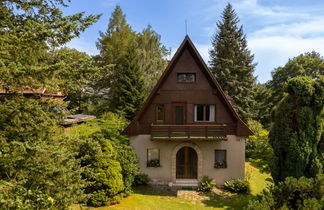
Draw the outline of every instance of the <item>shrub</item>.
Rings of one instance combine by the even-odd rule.
[[[62,130],[56,126],[57,122],[52,111],[58,104],[52,101],[42,101],[25,98],[15,97],[10,100],[5,100],[0,103],[0,205],[0,209],[63,209],[82,200],[83,196],[82,188],[84,187],[84,182],[81,178],[82,169],[79,164],[79,161],[75,159],[73,151],[70,150],[73,144],[69,139],[62,137]]]
[[[248,193],[250,190],[249,186],[249,182],[247,180],[241,179],[234,179],[232,180],[226,181],[224,184],[224,188],[229,191],[231,192],[240,193]]]
[[[91,137],[87,137],[85,141],[80,147],[80,152],[78,157],[81,159],[82,166],[87,168],[86,172],[83,177],[91,183],[85,188],[85,192],[89,197],[87,204],[91,206],[101,206],[114,204],[119,202],[123,192],[124,188],[123,178],[121,173],[122,169],[119,162],[116,160],[117,156],[116,151],[112,145],[107,139],[103,138],[100,133],[94,133]]]
[[[129,144],[129,139],[125,136],[120,135],[120,133],[124,127],[126,122],[125,119],[118,115],[113,113],[106,113],[99,118],[71,128],[67,133],[68,136],[77,136],[82,141],[87,143],[83,145],[85,149],[80,148],[80,152],[79,156],[82,160],[82,164],[91,168],[96,167],[92,164],[100,164],[94,162],[98,161],[103,162],[98,159],[93,162],[94,158],[97,158],[96,153],[101,154],[108,152],[106,155],[110,154],[109,159],[117,162],[121,170],[118,170],[118,177],[121,176],[122,180],[123,190],[116,194],[112,193],[109,193],[103,196],[101,191],[99,192],[89,187],[87,193],[91,194],[96,192],[96,196],[92,196],[88,203],[95,206],[112,204],[119,201],[121,198],[130,194],[135,175],[139,172],[137,164],[138,160],[134,151]],[[99,142],[107,142],[109,145],[109,150]],[[117,186],[121,186],[119,182],[115,182]],[[110,187],[108,187],[107,191],[111,191]],[[103,188],[108,186],[104,184]],[[93,144],[91,147],[91,140]],[[108,165],[103,167],[109,167]],[[102,201],[100,205],[100,200]]]
[[[324,194],[323,183],[323,176],[315,178],[310,178],[302,177],[298,179],[291,177],[287,177],[284,182],[279,182],[277,185],[268,187],[268,190],[264,190],[261,195],[258,196],[258,200],[250,201],[247,209],[251,210],[264,209],[305,209],[319,210],[323,209]]]
[[[147,174],[139,173],[141,174],[137,174],[135,177],[133,184],[135,186],[144,185],[148,185],[148,184],[150,180],[150,179]]]
[[[125,136],[120,135],[120,133],[123,129],[127,123],[124,118],[116,114],[110,112],[103,115],[99,118],[77,126],[71,128],[67,134],[67,135],[72,136],[78,136],[82,138],[86,139],[95,133],[102,135],[105,140],[110,142],[114,149],[116,153],[116,160],[119,162],[122,169],[121,173],[123,178],[124,186],[123,194],[126,196],[131,193],[131,188],[135,175],[139,173],[139,170],[137,165],[138,159],[133,149],[129,144],[129,139]]]
[[[216,185],[215,181],[207,176],[203,176],[201,181],[198,184],[198,191],[206,192],[210,192]]]

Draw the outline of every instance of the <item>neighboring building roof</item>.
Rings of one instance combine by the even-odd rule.
[[[59,123],[63,126],[67,126],[77,123],[81,123],[87,120],[96,119],[96,116],[92,115],[78,114],[74,115],[71,115],[67,116],[67,118],[63,120],[63,122]]]
[[[67,95],[62,92],[60,92],[48,91],[46,88],[42,89],[34,89],[27,87],[24,90],[20,91],[17,92],[17,93],[25,95],[36,95],[40,97],[41,98],[60,98],[62,101],[66,96]],[[1,89],[0,90],[0,95],[9,95],[13,94],[13,92]]]
[[[175,54],[169,63],[167,67],[160,78],[143,105],[140,110],[130,124],[124,129],[123,134],[130,134],[129,129],[133,126],[137,126],[137,124],[141,118],[143,114],[147,109],[151,103],[154,97],[157,93],[162,84],[164,83],[181,54],[185,49],[186,47],[193,51],[193,55],[202,67],[202,70],[206,77],[211,83],[220,93],[221,99],[225,102],[226,106],[237,121],[237,132],[239,136],[246,136],[253,135],[253,133],[243,121],[242,121],[224,92],[214,76],[209,69],[190,39],[188,35],[186,36]]]

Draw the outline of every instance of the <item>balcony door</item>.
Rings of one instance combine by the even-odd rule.
[[[173,106],[173,112],[174,124],[178,125],[182,125],[185,124],[186,106],[186,104],[184,103],[174,103]]]
[[[197,160],[198,160],[196,151],[193,148],[189,147],[183,147],[177,152],[176,159],[176,178],[179,179],[197,179]]]

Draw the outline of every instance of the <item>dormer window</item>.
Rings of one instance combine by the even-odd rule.
[[[177,76],[177,82],[186,83],[192,83],[196,81],[196,74],[194,73],[178,73]]]

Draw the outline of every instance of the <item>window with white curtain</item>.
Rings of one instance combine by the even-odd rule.
[[[213,105],[195,105],[194,108],[194,120],[198,122],[200,121],[204,121],[213,122],[215,121],[215,106]]]

